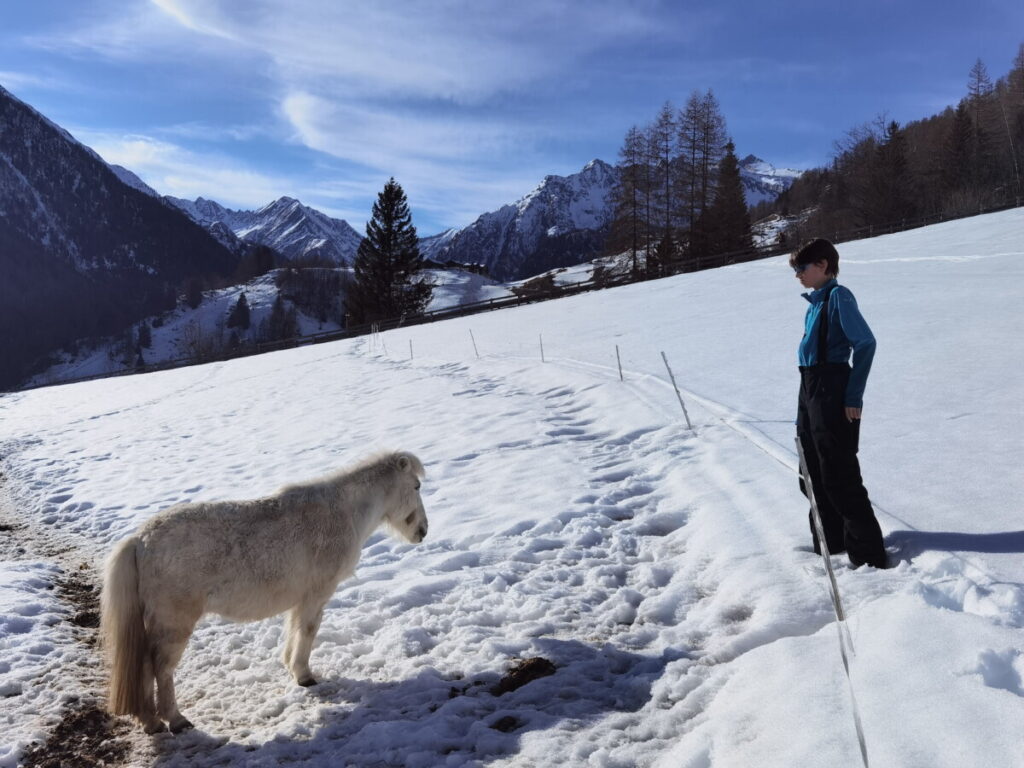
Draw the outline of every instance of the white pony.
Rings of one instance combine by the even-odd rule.
[[[193,725],[178,711],[172,676],[194,627],[203,614],[210,612],[238,621],[260,620],[288,610],[283,661],[300,686],[315,685],[309,666],[310,651],[321,621],[323,608],[341,580],[353,574],[365,540],[383,523],[410,543],[419,543],[427,536],[427,518],[419,490],[424,465],[410,453],[394,453],[373,458],[349,470],[308,483],[284,487],[275,494],[258,500],[187,504],[166,509],[140,527],[136,533],[117,544],[107,561],[101,600],[101,634],[110,667],[109,711],[137,717],[149,734],[165,730],[164,720],[175,733]]]

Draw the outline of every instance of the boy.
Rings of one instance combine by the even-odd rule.
[[[846,552],[853,567],[866,564],[879,568],[886,568],[886,556],[881,533],[862,480],[857,456],[863,393],[876,346],[875,339],[859,311],[852,292],[837,283],[839,255],[831,242],[816,238],[791,255],[789,263],[802,286],[812,291],[802,295],[811,303],[806,313],[804,334],[798,352],[801,381],[798,405],[797,433],[802,445],[829,552],[833,554]],[[811,531],[815,553],[821,551],[811,519]],[[802,477],[800,490],[807,494]],[[849,363],[852,349],[852,368]]]

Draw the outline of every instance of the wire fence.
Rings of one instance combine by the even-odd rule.
[[[211,355],[192,356],[84,376],[44,382],[20,387],[18,391],[173,369],[200,364],[223,361],[297,347],[365,336],[399,328],[428,323],[513,307],[682,274],[764,259],[790,252],[795,244],[777,242],[737,251],[687,257],[659,267],[656,274],[641,271],[611,274],[603,273],[589,280],[572,283],[552,283],[530,287],[528,281],[514,291],[512,296],[494,298],[397,318],[384,319],[335,331],[320,332],[281,340],[257,342]],[[884,224],[820,234],[838,243],[879,236],[918,228],[942,222],[1020,207],[1024,202],[1019,195],[963,215],[936,214]]]

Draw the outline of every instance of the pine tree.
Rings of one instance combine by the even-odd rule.
[[[278,293],[272,306],[271,312],[267,321],[265,336],[267,341],[276,341],[287,338],[287,312],[281,294]]]
[[[151,347],[152,343],[151,329],[147,321],[143,321],[138,328],[137,339],[138,347],[147,349]]]
[[[677,122],[679,133],[677,144],[679,149],[678,169],[679,187],[677,202],[680,212],[679,219],[684,227],[689,230],[700,214],[698,194],[698,178],[701,154],[700,125],[701,97],[698,91],[692,91],[686,105],[681,111]]]
[[[729,253],[753,248],[750,219],[738,161],[733,143],[730,139],[725,146],[725,152],[718,169],[718,183],[716,187],[714,200],[707,212],[703,226],[709,253]]]
[[[203,288],[201,280],[195,276],[187,280],[185,288],[185,301],[190,308],[195,309],[201,304],[203,296],[202,295]]]
[[[676,248],[671,231],[668,231],[659,241],[654,253],[647,260],[647,277],[652,278],[664,276],[672,273],[676,263]]]
[[[969,73],[967,101],[972,123],[971,152],[972,178],[972,186],[976,192],[983,193],[994,184],[998,175],[998,161],[995,148],[997,131],[996,122],[998,118],[996,114],[997,105],[994,98],[994,90],[985,65],[979,57]]]
[[[651,127],[651,158],[656,180],[654,191],[655,224],[659,238],[665,238],[675,226],[675,214],[676,202],[673,195],[677,184],[673,161],[678,130],[676,123],[675,111],[670,101],[666,101],[659,112],[657,117]]]
[[[970,183],[972,175],[971,158],[972,123],[965,99],[958,104],[949,128],[949,134],[944,147],[943,180],[947,192],[963,191]]]
[[[695,92],[690,98],[683,118],[686,132],[682,142],[685,171],[688,177],[690,228],[688,240],[688,251],[691,257],[698,258],[702,255],[708,253],[709,245],[704,226],[707,220],[705,216],[714,198],[718,171],[726,142],[726,125],[713,91],[709,89],[702,95]]]
[[[243,291],[230,312],[227,322],[227,327],[232,328],[239,328],[243,330],[249,329],[251,323],[250,310],[245,292]]]
[[[373,205],[371,220],[366,225],[366,236],[359,246],[354,264],[354,278],[346,298],[346,310],[351,323],[358,324],[418,314],[424,311],[431,297],[432,286],[419,276],[424,264],[418,249],[418,239],[404,191],[392,176]]]
[[[914,196],[911,188],[912,182],[907,159],[907,145],[905,133],[896,121],[890,121],[886,126],[882,141],[876,146],[871,171],[871,208],[870,223],[882,224],[900,221],[913,216],[915,212]]]
[[[628,130],[619,153],[616,185],[613,191],[615,211],[610,233],[605,249],[609,255],[626,251],[630,253],[632,274],[637,274],[639,270],[637,254],[642,242],[642,225],[643,139],[640,129],[634,125]]]

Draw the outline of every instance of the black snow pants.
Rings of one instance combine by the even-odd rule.
[[[845,415],[844,397],[850,373],[848,364],[829,364],[801,368],[801,382],[798,408],[797,433],[802,445],[828,548],[831,554],[846,552],[853,565],[869,564],[881,568],[885,568],[886,558],[881,531],[864,486],[857,457],[860,420],[848,421]],[[811,531],[815,552],[820,552],[819,542],[811,516]],[[803,493],[808,496],[802,476],[799,484]]]

